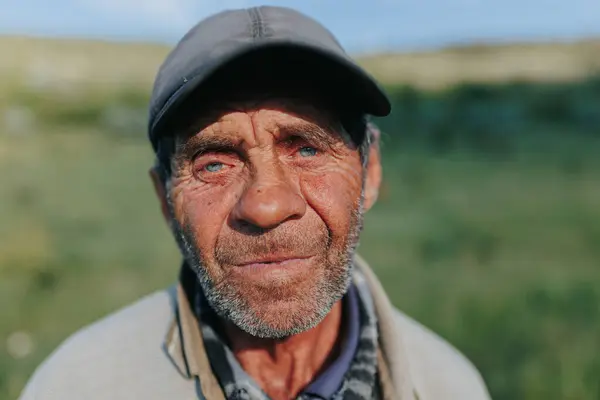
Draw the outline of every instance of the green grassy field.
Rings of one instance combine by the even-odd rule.
[[[383,155],[385,180],[379,202],[368,215],[360,252],[370,261],[397,306],[446,337],[471,358],[483,373],[495,399],[600,399],[600,151],[600,81],[592,78],[569,83],[492,83],[451,86],[442,91],[425,92],[407,87],[388,87],[397,111],[379,122],[384,131]],[[153,156],[144,138],[147,92],[142,81],[107,89],[78,83],[61,92],[55,84],[42,86],[6,85],[0,94],[0,334],[0,400],[15,399],[32,370],[53,348],[78,328],[139,297],[175,281],[180,256],[161,218],[147,174]]]
[[[421,89],[439,89],[454,85],[459,82],[504,82],[512,80],[523,80],[541,82],[565,82],[583,78],[600,69],[600,38],[576,42],[530,43],[495,45],[462,46],[438,50],[408,53],[368,54],[356,55],[357,61],[380,81],[390,85],[410,84]],[[72,92],[83,85],[104,90],[124,85],[131,87],[146,89],[153,79],[159,65],[170,50],[168,46],[143,43],[116,43],[73,39],[46,39],[0,36],[0,51],[11,56],[0,58],[0,76],[7,79],[0,80],[0,87],[23,83],[28,86],[38,88],[50,88],[57,86],[62,92]]]

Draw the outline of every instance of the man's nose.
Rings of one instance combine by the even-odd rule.
[[[306,213],[306,203],[299,190],[281,171],[273,171],[257,174],[241,196],[232,212],[232,218],[236,221],[263,229],[271,229],[289,220],[301,218]]]

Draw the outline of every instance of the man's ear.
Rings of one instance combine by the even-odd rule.
[[[375,135],[372,143],[369,149],[368,162],[366,166],[365,183],[365,190],[364,207],[365,211],[369,210],[375,203],[378,197],[380,187],[382,180],[382,169],[379,148],[379,135]]]
[[[167,196],[167,190],[164,182],[156,168],[157,167],[153,167],[148,171],[154,186],[155,192],[160,203],[162,213],[164,218],[169,226],[171,217],[169,210]]]

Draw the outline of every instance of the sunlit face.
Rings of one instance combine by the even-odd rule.
[[[302,102],[281,99],[264,102],[239,102],[217,110],[201,120],[195,134],[177,138],[172,177],[167,192],[173,228],[186,258],[198,275],[207,299],[218,314],[254,336],[280,338],[301,332],[317,325],[346,291],[349,283],[352,254],[356,245],[362,220],[363,168],[358,150],[344,134],[336,120],[328,113]]]

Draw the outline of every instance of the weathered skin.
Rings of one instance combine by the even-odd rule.
[[[212,296],[209,300],[222,317],[231,347],[242,366],[273,399],[291,399],[316,376],[336,354],[342,320],[341,296],[348,286],[349,256],[356,244],[363,210],[369,209],[376,199],[381,177],[381,170],[376,145],[371,148],[367,171],[363,168],[358,150],[343,133],[337,121],[321,108],[312,107],[308,101],[273,99],[268,101],[227,104],[201,116],[197,128],[190,134],[177,137],[171,179],[166,188],[154,171],[152,176],[167,221],[181,228],[201,263],[201,274],[210,284]]]

